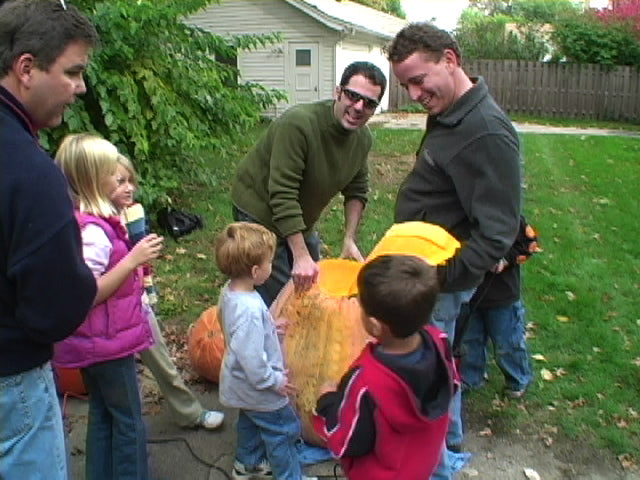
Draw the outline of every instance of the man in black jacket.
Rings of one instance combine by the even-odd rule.
[[[413,23],[402,29],[396,36],[387,51],[394,73],[414,101],[420,103],[428,112],[427,128],[416,156],[416,163],[398,191],[395,215],[396,222],[418,220],[440,225],[459,240],[463,247],[438,270],[441,292],[430,321],[445,331],[452,341],[455,330],[455,322],[462,304],[468,301],[486,273],[494,267],[512,245],[518,231],[520,208],[520,162],[518,137],[510,121],[495,102],[482,78],[472,79],[462,70],[460,50],[454,39],[446,32],[428,23]],[[459,392],[452,403],[452,419],[447,437],[448,447],[458,448],[462,440],[461,408]],[[432,478],[451,478],[452,473],[445,464]]]
[[[96,30],[86,17],[62,1],[44,0],[14,0],[0,6],[0,430],[0,478],[30,478],[67,479],[67,470],[62,421],[50,363],[54,343],[70,335],[83,321],[95,298],[96,286],[93,276],[83,261],[81,239],[64,177],[47,154],[38,144],[37,130],[60,125],[66,107],[74,102],[76,96],[85,92],[83,77],[90,51],[97,41]]]

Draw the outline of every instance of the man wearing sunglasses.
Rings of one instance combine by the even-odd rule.
[[[430,321],[446,332],[452,342],[460,306],[469,300],[487,272],[492,269],[511,247],[518,231],[520,208],[520,161],[518,137],[510,121],[488,92],[487,86],[482,78],[472,79],[462,70],[460,50],[454,39],[446,32],[428,23],[413,23],[402,29],[386,50],[394,73],[411,98],[422,105],[428,113],[426,132],[417,153],[414,167],[400,187],[397,197],[395,216],[396,221],[418,220],[440,225],[461,241],[462,247],[446,264],[438,267],[441,290]],[[451,420],[447,438],[447,447],[458,450],[462,441],[461,399],[458,391],[451,406]],[[452,475],[445,456],[433,479],[450,479]]]
[[[65,110],[85,88],[82,76],[87,64],[89,52],[98,40],[96,30],[86,17],[73,7],[55,0],[16,0],[3,3],[0,10],[0,478],[15,479],[46,478],[56,480],[67,480],[67,469],[62,419],[50,364],[54,344],[68,336],[83,322],[96,294],[95,279],[83,260],[80,235],[64,177],[48,155],[38,144],[37,130],[47,127],[60,125]]]
[[[262,224],[279,236],[270,278],[258,290],[267,305],[271,304],[285,283],[292,278],[297,291],[307,290],[316,282],[318,274],[319,240],[313,228],[322,211],[336,194],[341,193],[344,198],[345,234],[341,256],[360,260],[364,259],[355,242],[357,228],[367,200],[368,184],[368,155],[372,142],[371,134],[366,124],[375,111],[386,89],[386,78],[378,67],[368,62],[354,62],[345,69],[334,94],[334,99],[294,106],[273,122],[258,142],[238,166],[231,193],[234,219],[240,221],[250,221]]]

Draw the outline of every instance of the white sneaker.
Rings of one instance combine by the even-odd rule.
[[[201,415],[198,425],[206,429],[215,429],[219,427],[223,422],[224,418],[224,414],[221,412],[215,411],[204,411]]]
[[[247,467],[237,460],[234,463],[232,474],[232,480],[269,480],[273,479],[273,476],[271,468],[267,460],[265,459],[258,465],[254,467]]]

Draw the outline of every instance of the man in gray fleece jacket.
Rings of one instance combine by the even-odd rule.
[[[510,121],[491,97],[483,78],[472,79],[462,70],[460,48],[449,34],[428,23],[413,23],[399,32],[387,50],[393,71],[412,99],[422,105],[429,113],[426,131],[416,156],[416,163],[398,191],[395,215],[396,222],[418,220],[440,225],[456,237],[463,245],[456,255],[437,268],[442,292],[434,309],[431,322],[445,331],[452,340],[461,304],[469,300],[487,271],[491,270],[505,254],[513,243],[518,230],[520,209],[520,158],[518,137]],[[459,448],[462,441],[461,406],[459,392],[452,403],[452,419],[447,436],[447,445],[453,449]],[[434,478],[451,478],[452,473],[446,462],[446,454]]]

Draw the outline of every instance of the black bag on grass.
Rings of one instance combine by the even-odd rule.
[[[167,207],[160,210],[157,215],[157,219],[158,225],[172,236],[175,240],[192,232],[197,229],[202,229],[204,226],[203,220],[200,215],[172,208],[173,207]]]

